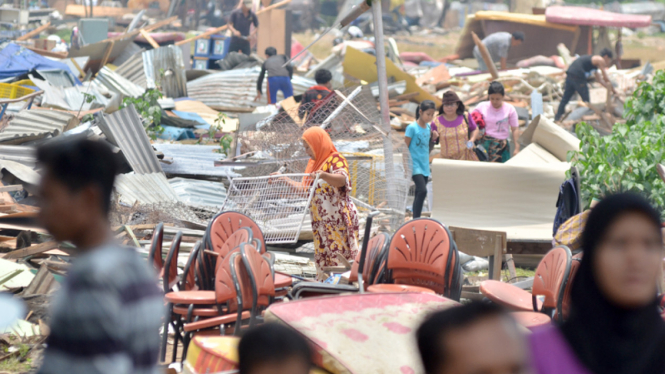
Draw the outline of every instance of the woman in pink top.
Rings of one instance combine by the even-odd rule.
[[[532,357],[537,374],[618,374],[665,373],[665,322],[660,316],[656,294],[663,254],[660,214],[643,197],[632,194],[618,194],[606,198],[591,210],[583,235],[584,256],[572,287],[570,318],[558,327],[546,327],[533,333],[530,337]]]
[[[514,147],[514,155],[518,153],[520,148],[518,140],[519,134],[518,130],[519,126],[517,112],[513,106],[504,102],[505,91],[503,85],[499,82],[495,81],[490,84],[488,91],[489,101],[480,103],[475,110],[481,114],[486,124],[485,133],[481,140],[481,143],[487,151],[490,162],[505,162],[511,157],[509,148],[508,139],[512,131]]]

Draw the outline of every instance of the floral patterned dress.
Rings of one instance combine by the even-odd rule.
[[[358,239],[359,227],[358,214],[355,206],[351,200],[350,193],[352,188],[346,159],[338,153],[334,153],[324,163],[321,170],[332,174],[340,174],[346,176],[346,185],[337,189],[321,179],[317,181],[311,207],[311,214],[315,253],[315,262],[318,270],[325,266],[335,266],[340,265],[337,256],[339,254],[349,261],[356,257],[358,249]]]
[[[456,127],[447,127],[440,123],[439,118],[435,118],[435,123],[438,129],[441,152],[436,158],[442,158],[456,160],[460,160],[479,161],[474,151],[467,148],[466,145],[469,139],[469,127],[464,120]]]

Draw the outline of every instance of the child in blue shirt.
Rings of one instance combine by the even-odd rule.
[[[429,125],[435,115],[436,105],[433,101],[425,100],[420,105],[416,113],[416,121],[406,128],[405,139],[405,143],[409,149],[412,161],[412,178],[416,187],[413,205],[413,218],[420,218],[424,201],[427,195],[427,180],[430,175],[429,156],[429,149],[430,139],[432,131]]]

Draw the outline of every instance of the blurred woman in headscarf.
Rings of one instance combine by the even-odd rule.
[[[530,338],[534,364],[538,374],[562,373],[573,374],[604,374],[665,373],[665,323],[660,314],[657,298],[657,286],[663,261],[663,247],[660,214],[641,196],[630,194],[617,194],[604,199],[591,211],[582,236],[582,245],[584,256],[572,287],[570,318],[559,327],[548,327],[534,332]]]
[[[304,177],[301,183],[290,183],[299,188],[310,188],[316,179],[315,189],[310,209],[314,241],[315,261],[319,280],[325,280],[320,271],[325,266],[340,266],[339,254],[348,261],[352,261],[356,257],[358,250],[358,241],[359,225],[357,209],[351,199],[352,188],[347,160],[338,152],[327,132],[319,127],[311,127],[305,131],[302,137],[302,142],[309,159],[305,172],[311,176]]]

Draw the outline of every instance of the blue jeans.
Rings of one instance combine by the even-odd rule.
[[[293,96],[293,90],[290,78],[285,76],[279,76],[275,77],[268,77],[269,104],[275,104],[277,101],[277,91],[281,91],[286,99]]]

